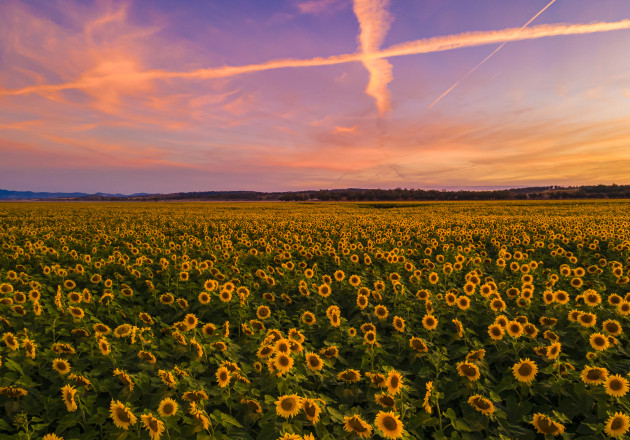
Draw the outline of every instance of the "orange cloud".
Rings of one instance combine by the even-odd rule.
[[[334,128],[333,133],[355,133],[357,130],[358,125],[355,125],[350,127],[336,126]]]

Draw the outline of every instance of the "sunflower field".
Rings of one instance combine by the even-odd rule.
[[[630,427],[630,343],[630,203],[623,201],[557,202],[401,203],[2,203],[0,207],[0,439],[293,439],[583,439],[626,438]]]

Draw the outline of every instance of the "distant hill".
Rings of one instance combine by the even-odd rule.
[[[462,190],[448,191],[413,189],[362,189],[358,188],[281,192],[229,191],[184,192],[164,194],[151,194],[141,193],[129,195],[98,193],[94,194],[76,193],[55,193],[0,190],[0,200],[35,200],[106,201],[453,201],[476,200],[547,200],[570,199],[630,199],[630,185],[618,185],[603,185],[566,187],[552,186],[519,188],[496,190]]]
[[[129,196],[121,194],[115,194],[97,193],[92,195],[80,192],[65,193],[59,192],[43,192],[21,191],[13,191],[0,189],[0,200],[28,200],[51,199],[77,199],[94,196],[99,197],[107,197],[122,198],[147,195],[146,193],[140,193]]]

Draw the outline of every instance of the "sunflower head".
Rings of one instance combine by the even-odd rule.
[[[534,416],[532,423],[537,430],[538,433],[546,435],[550,435],[555,437],[564,433],[565,429],[564,425],[554,421],[547,416],[539,413]]]
[[[280,397],[276,402],[276,414],[282,417],[287,418],[293,417],[299,413],[301,405],[301,398],[294,394],[295,395],[285,395]]]
[[[626,434],[630,428],[630,418],[625,414],[621,412],[616,412],[614,415],[610,416],[606,423],[604,432],[608,435],[612,437],[620,437]]]
[[[528,359],[522,359],[514,365],[512,369],[514,377],[520,382],[529,384],[533,381],[538,371],[537,365],[534,362],[527,358]]]
[[[126,430],[131,426],[135,425],[137,419],[130,409],[122,403],[118,401],[112,401],[110,405],[110,415],[113,420],[115,425],[119,428]]]
[[[489,415],[493,413],[495,409],[493,403],[489,400],[479,395],[473,395],[468,399],[468,403],[476,410],[480,412],[485,415]]]
[[[316,424],[319,420],[321,409],[315,399],[304,398],[302,401],[302,408],[307,418],[311,423]]]
[[[345,416],[344,419],[345,423],[343,428],[348,432],[353,433],[362,438],[369,438],[372,434],[372,429],[370,425],[366,422],[358,415],[354,415],[350,416]]]
[[[469,381],[474,382],[480,378],[480,373],[479,368],[475,364],[467,362],[459,362],[457,365],[458,374],[463,377],[467,378]]]
[[[375,424],[382,433],[385,438],[394,439],[402,437],[403,433],[403,425],[398,416],[393,412],[388,412],[380,411],[377,415],[375,420]]]
[[[609,375],[605,382],[605,389],[606,393],[612,396],[617,397],[622,397],[627,394],[629,389],[628,380],[623,377],[619,375]]]
[[[158,408],[158,412],[160,416],[165,417],[172,416],[177,413],[178,405],[176,401],[170,398],[164,398],[160,403]]]

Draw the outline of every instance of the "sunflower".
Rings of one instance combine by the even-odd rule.
[[[555,333],[551,331],[547,330],[546,330],[543,335],[543,337],[551,342],[558,342],[559,340],[559,336]]]
[[[341,323],[340,318],[341,317],[337,314],[334,314],[330,316],[329,320],[332,327],[339,327]]]
[[[162,294],[160,297],[160,301],[162,304],[169,305],[174,303],[175,299],[173,295],[169,293],[165,293],[167,294]]]
[[[265,306],[259,306],[256,313],[258,318],[259,319],[263,320],[269,317],[270,315],[270,311],[269,307]]]
[[[597,367],[585,366],[585,367],[581,374],[581,378],[584,383],[589,384],[600,384],[604,383],[608,376],[608,369],[601,367]]]
[[[112,400],[110,407],[110,414],[116,426],[125,430],[128,430],[130,426],[135,425],[137,419],[130,409],[121,402]]]
[[[219,386],[223,388],[227,386],[229,384],[231,377],[230,371],[225,367],[220,367],[215,374],[218,382]]]
[[[59,358],[55,358],[57,359],[54,359],[52,365],[54,369],[62,375],[64,375],[68,374],[71,368],[69,362],[65,360]]]
[[[610,335],[615,336],[619,336],[622,332],[622,328],[619,322],[615,320],[607,320],[603,322],[602,326],[604,331]]]
[[[474,409],[480,412],[485,415],[489,415],[493,413],[495,409],[493,403],[489,400],[479,395],[474,395],[468,398],[468,402]]]
[[[523,331],[526,335],[532,339],[535,339],[538,334],[539,330],[538,329],[535,325],[531,323],[528,323],[523,326]]]
[[[221,291],[219,296],[221,301],[224,302],[230,302],[232,298],[232,291],[225,289],[221,290]]]
[[[92,385],[90,380],[83,376],[74,374],[69,374],[69,379],[73,381],[80,386],[82,386],[87,390],[89,390],[89,387]]]
[[[554,293],[554,301],[558,303],[563,305],[568,303],[570,299],[570,298],[569,294],[565,291],[560,290],[555,292]]]
[[[503,338],[505,331],[503,327],[497,323],[493,324],[491,324],[488,328],[488,333],[492,340],[500,340]]]
[[[437,328],[438,322],[438,320],[433,316],[434,315],[428,314],[423,317],[422,321],[423,327],[427,330],[433,330]]]
[[[560,435],[564,433],[565,429],[564,425],[553,421],[547,416],[541,413],[537,413],[531,422],[540,434],[556,436]]]
[[[602,351],[607,349],[610,345],[609,341],[607,337],[601,333],[595,333],[590,336],[589,341],[592,348],[598,351]]]
[[[74,399],[77,390],[72,386],[68,384],[61,388],[62,398],[66,406],[68,412],[72,412],[77,411],[78,407]]]
[[[198,300],[200,303],[205,305],[210,303],[211,299],[210,295],[207,292],[203,291],[205,292],[201,292],[198,296]]]
[[[387,412],[381,411],[376,415],[375,423],[378,429],[382,432],[384,437],[391,439],[401,438],[403,434],[403,425],[398,416],[391,412]]]
[[[172,388],[175,388],[177,384],[174,377],[172,373],[164,370],[158,370],[158,375],[164,384]]]
[[[386,384],[388,393],[392,395],[395,395],[401,391],[403,386],[403,378],[401,373],[394,369],[389,371],[385,384]]]
[[[250,411],[255,414],[262,414],[262,409],[260,405],[256,400],[248,399],[241,399],[240,403],[247,405],[249,411]]]
[[[466,377],[469,381],[474,382],[480,378],[480,372],[478,368],[475,364],[463,361],[465,362],[459,362],[457,365],[458,374],[463,377]]]
[[[320,353],[324,355],[327,358],[337,358],[339,354],[339,349],[335,346],[330,346],[320,350]]]
[[[364,334],[368,332],[369,331],[376,331],[376,327],[371,323],[365,323],[360,326],[361,330]]]
[[[323,362],[321,358],[316,354],[312,352],[308,352],[305,354],[306,364],[307,368],[312,371],[320,371],[323,367]]]
[[[506,310],[506,303],[500,298],[496,298],[491,301],[490,306],[493,311],[497,312]]]
[[[466,362],[472,362],[479,361],[485,357],[486,353],[485,349],[478,349],[480,350],[476,350],[469,352],[466,356]]]
[[[590,307],[594,307],[600,304],[601,302],[601,297],[596,291],[592,289],[587,289],[589,290],[584,291],[582,295],[582,297],[586,305]]]
[[[595,326],[597,319],[597,315],[590,313],[582,312],[577,315],[577,321],[584,327],[591,327]]]
[[[572,287],[577,288],[578,288],[582,287],[583,283],[582,279],[577,277],[576,277],[572,279],[570,283]]]
[[[361,283],[361,278],[357,275],[351,275],[348,280],[350,284],[354,287],[358,287]]]
[[[368,305],[368,298],[367,296],[362,294],[359,294],[358,293],[356,302],[358,307],[362,310]]]
[[[159,416],[166,417],[175,415],[178,409],[178,405],[176,401],[170,398],[164,398],[160,403],[158,409]]]
[[[470,298],[466,296],[459,296],[456,301],[457,301],[457,305],[459,309],[464,310],[465,310],[469,309],[470,305]]]
[[[386,319],[389,313],[387,308],[385,306],[381,305],[377,305],[374,310],[374,313],[376,317],[380,320],[382,320]]]
[[[113,332],[115,337],[118,338],[126,337],[130,335],[132,331],[132,326],[128,324],[123,324],[116,327]]]
[[[509,322],[508,318],[507,317],[503,315],[500,315],[496,317],[494,323],[495,324],[499,325],[501,328],[505,329],[507,326]]]
[[[97,323],[92,326],[94,332],[99,333],[103,335],[108,335],[111,331],[111,330],[108,326],[101,323]]]
[[[316,323],[316,319],[314,314],[312,312],[308,311],[307,311],[303,313],[302,317],[302,321],[306,324],[310,326],[314,325]]]
[[[512,369],[514,377],[520,382],[530,384],[534,379],[538,371],[537,365],[532,361],[528,358],[522,359],[514,365]]]
[[[612,396],[619,397],[623,397],[628,392],[629,388],[628,384],[628,380],[623,377],[619,375],[610,375],[606,380],[604,385],[606,393]]]
[[[332,290],[329,284],[324,283],[317,287],[317,294],[324,298],[326,298],[331,295],[332,291]]]
[[[425,343],[422,339],[417,337],[414,337],[410,339],[409,343],[410,347],[417,351],[419,353],[424,353],[428,352],[428,348]]]
[[[616,412],[614,415],[610,416],[606,423],[604,431],[606,434],[612,437],[620,437],[627,433],[630,428],[630,418],[625,414],[621,412]]]
[[[296,434],[286,433],[285,434],[278,438],[277,440],[302,440],[303,437],[300,436]]]
[[[274,366],[278,372],[279,377],[284,374],[290,371],[294,364],[293,358],[285,353],[277,352],[276,356],[273,358],[273,362]]]
[[[316,424],[319,420],[321,409],[315,399],[304,398],[302,401],[302,408],[307,418],[311,423]]]
[[[431,293],[427,290],[418,290],[416,294],[416,298],[421,301],[426,301],[431,295]]]
[[[353,415],[351,416],[345,416],[344,419],[345,424],[344,427],[345,430],[350,433],[354,433],[361,438],[366,438],[372,436],[372,429],[370,425],[366,422],[358,415]]]
[[[556,325],[557,323],[557,319],[544,316],[539,319],[539,323],[543,326],[548,327],[552,327]]]
[[[274,347],[274,351],[277,353],[291,354],[291,344],[289,340],[284,338],[280,338],[275,342]]]
[[[376,332],[372,330],[368,331],[364,334],[364,344],[371,345],[369,346],[375,345],[379,346],[379,345],[376,341]]]
[[[355,337],[357,333],[356,329],[354,327],[350,327],[348,330],[348,335],[351,337]]]
[[[152,353],[145,351],[139,351],[137,355],[137,357],[149,363],[150,364],[155,364],[156,362],[156,358]]]
[[[523,332],[523,327],[520,322],[514,320],[507,323],[506,330],[509,335],[515,338],[517,338],[521,336]]]
[[[294,416],[298,414],[300,410],[301,402],[301,398],[294,394],[292,395],[285,395],[280,397],[276,402],[276,414],[281,416],[285,418],[289,418]]]
[[[80,294],[77,292],[69,292],[67,296],[69,301],[74,304],[78,304],[81,302],[82,298],[81,294]],[[15,293],[20,293],[18,292],[17,292]]]
[[[19,348],[19,343],[17,339],[13,333],[7,332],[8,333],[4,333],[2,339],[6,345],[6,346],[12,350],[18,350]]]
[[[347,383],[357,382],[361,379],[361,375],[358,370],[352,369],[348,369],[339,373],[337,377],[338,380],[342,380]]]
[[[559,355],[561,351],[561,347],[562,347],[560,342],[555,342],[547,348],[546,355],[547,359],[551,360],[556,359]]]
[[[380,393],[382,394],[375,395],[375,399],[378,404],[385,408],[394,408],[395,411],[395,401],[394,397],[386,393]]]
[[[453,306],[455,305],[457,300],[457,296],[454,293],[450,292],[445,295],[445,300],[447,305],[449,306]]]
[[[345,273],[341,270],[338,270],[334,273],[333,277],[334,275],[335,280],[340,282],[341,280],[342,282],[345,277]]]
[[[430,399],[432,394],[433,388],[433,381],[428,381],[426,384],[426,392],[424,397],[422,406],[427,414],[431,414],[432,412],[432,408],[430,403]]]
[[[63,440],[63,437],[60,437],[53,433],[50,433],[43,436],[42,440]]]
[[[153,416],[151,412],[147,415],[142,415],[141,420],[146,430],[148,430],[150,436],[152,440],[159,440],[162,433],[165,429],[164,423],[158,419]]]

